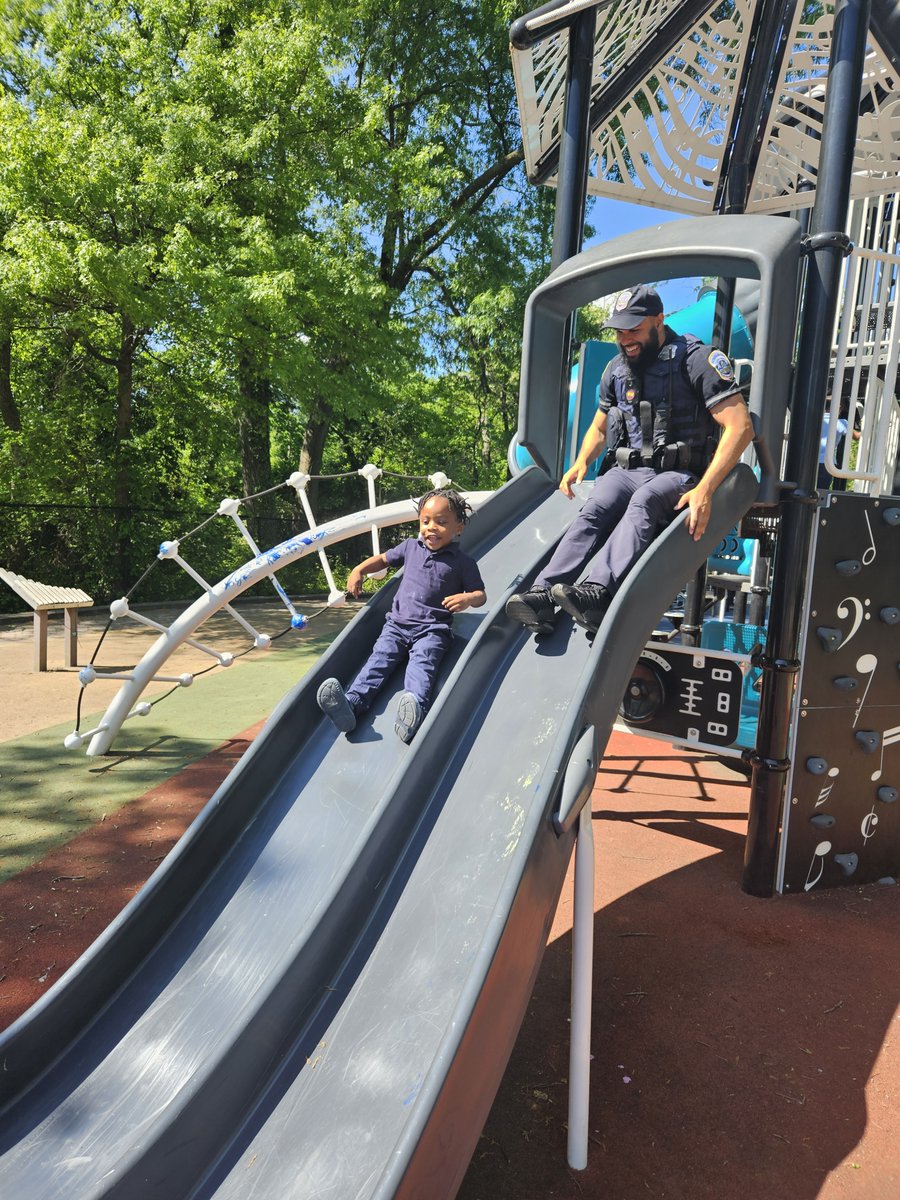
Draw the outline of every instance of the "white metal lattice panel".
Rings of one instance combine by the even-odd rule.
[[[699,216],[714,211],[749,46],[756,0],[723,0],[712,4],[665,58],[645,71],[643,79],[629,97],[599,121],[592,134],[589,193]],[[798,2],[781,77],[764,126],[763,147],[748,201],[748,211],[784,211],[813,204],[833,15],[833,6]],[[895,190],[900,172],[900,87],[881,49],[872,40],[867,53],[852,195],[876,194]],[[568,37],[563,32],[527,51],[512,51],[527,167],[532,176],[558,141],[563,113]],[[592,100],[597,101],[659,29],[681,6],[678,0],[623,0],[598,9],[592,81]]]
[[[776,103],[771,108],[747,211],[784,211],[809,206],[815,196],[833,21],[833,5],[808,4],[797,7],[789,41],[790,51],[786,59]],[[866,57],[851,189],[853,197],[895,191],[900,173],[900,82],[877,43],[870,39]]]
[[[752,0],[728,0],[713,7],[716,17],[704,16],[626,101],[592,132],[589,192],[700,215],[712,211],[745,51],[744,29],[752,11]],[[530,51],[512,52],[527,165],[531,174],[558,139],[562,118],[568,40],[560,33]],[[598,11],[592,82],[592,100],[621,73],[664,21],[682,6],[677,0],[626,0]]]
[[[878,495],[891,493],[897,456],[900,413],[896,397],[900,346],[900,308],[896,302],[900,283],[900,256],[897,252],[899,227],[897,197],[865,197],[852,203],[848,224],[856,246],[843,264],[842,301],[837,314],[834,339],[835,345],[828,439],[825,460],[829,470],[840,477],[855,480],[854,491]],[[840,416],[846,417],[857,434],[844,440],[842,454],[837,454],[837,427]]]
[[[745,30],[752,6],[747,0],[716,6],[716,20],[706,15],[631,96],[593,132],[590,191],[638,203],[700,215],[712,213],[734,112],[734,101],[746,50]]]

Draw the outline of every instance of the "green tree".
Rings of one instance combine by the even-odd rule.
[[[514,415],[521,305],[547,250],[548,208],[524,187],[507,43],[509,10],[496,0],[433,4],[415,14],[415,38],[408,6],[361,3],[315,5],[277,0],[53,0],[9,0],[0,13],[0,113],[7,150],[0,164],[0,445],[10,503],[107,505],[118,545],[95,586],[118,591],[133,575],[141,509],[169,512],[185,521],[226,491],[260,492],[297,465],[314,475],[328,459],[360,465],[378,448],[401,470],[400,451],[434,470],[435,448],[474,482],[499,481]],[[102,555],[102,535],[76,543],[75,522],[58,516],[47,534],[61,557]]]

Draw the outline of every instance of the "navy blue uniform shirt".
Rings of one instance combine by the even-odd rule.
[[[634,449],[642,449],[642,439],[638,407],[640,398],[652,401],[654,405],[667,400],[671,383],[672,405],[669,421],[668,442],[680,441],[690,446],[703,447],[708,436],[717,434],[718,430],[708,411],[728,396],[740,392],[730,360],[721,350],[703,343],[692,334],[679,335],[665,325],[666,339],[658,357],[639,373],[620,355],[613,359],[604,372],[599,387],[598,408],[608,414],[611,407],[617,407],[624,421],[627,443]],[[641,396],[630,395],[629,381],[636,376],[641,384]]]
[[[436,552],[431,552],[419,538],[410,538],[384,552],[384,556],[390,567],[404,567],[404,574],[395,596],[390,616],[395,622],[407,628],[432,626],[436,624],[451,625],[452,614],[441,605],[444,598],[454,594],[484,590],[484,586],[477,563],[454,542]]]

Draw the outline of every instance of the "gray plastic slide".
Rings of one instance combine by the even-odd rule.
[[[275,712],[263,732],[147,886],[70,972],[0,1039],[0,1177],[3,1194],[20,1200],[335,1197],[452,1197],[458,1188],[505,1067],[531,991],[572,845],[574,819],[587,794],[631,668],[663,607],[753,500],[758,484],[750,469],[739,466],[717,493],[711,525],[700,544],[692,542],[681,519],[668,528],[634,569],[594,640],[564,618],[548,636],[536,639],[504,616],[504,601],[539,569],[576,510],[537,468],[515,479],[485,506],[466,535],[488,585],[489,608],[456,618],[460,646],[436,702],[411,747],[399,742],[392,729],[400,678],[352,736],[337,735],[314,706],[318,683],[332,673],[347,681],[368,652],[394,588],[384,587]]]

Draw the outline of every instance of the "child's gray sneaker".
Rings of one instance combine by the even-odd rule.
[[[401,695],[398,705],[397,717],[394,728],[397,735],[404,743],[410,743],[422,720],[423,716],[421,705],[413,694],[408,691]]]
[[[356,717],[353,709],[349,702],[339,681],[335,678],[329,678],[320,685],[316,697],[318,705],[322,711],[340,732],[348,733],[356,727]]]

